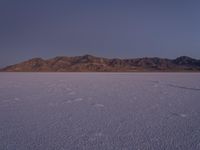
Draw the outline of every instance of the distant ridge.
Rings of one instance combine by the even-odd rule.
[[[128,59],[120,59],[116,58],[112,59],[105,58],[88,55],[84,55],[82,56],[78,56],[72,57],[62,56],[49,59],[45,60],[41,58],[34,58],[23,62],[0,69],[1,72],[195,72],[200,71],[200,60],[194,59],[186,56],[182,56],[175,59],[167,59],[155,57],[151,58],[146,57],[142,58]]]

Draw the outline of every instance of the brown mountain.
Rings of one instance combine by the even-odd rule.
[[[90,55],[83,55],[85,56],[68,57],[62,56],[64,57],[57,57],[50,59],[45,60],[41,58],[34,58],[24,62],[6,67],[2,69],[0,69],[0,71],[9,72],[123,72],[152,71],[188,71],[200,71],[200,60],[194,59],[186,56],[182,56],[175,59],[166,59],[154,57],[155,58],[147,58],[125,59],[112,59],[97,57]]]

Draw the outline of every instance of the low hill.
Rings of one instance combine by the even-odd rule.
[[[200,71],[200,60],[194,59],[186,56],[182,56],[175,59],[167,59],[155,57],[151,58],[145,57],[146,58],[124,59],[116,59],[118,58],[111,59],[93,56],[91,55],[80,56],[70,57],[62,56],[49,59],[45,60],[41,58],[35,58],[13,65],[0,69],[0,71],[7,72],[140,72],[147,72],[145,71],[152,72],[179,72],[183,71],[185,72]]]

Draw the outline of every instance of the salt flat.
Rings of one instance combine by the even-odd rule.
[[[0,149],[3,150],[200,150],[200,73],[0,73]]]

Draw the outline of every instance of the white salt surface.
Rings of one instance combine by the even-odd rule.
[[[200,150],[200,73],[0,73],[0,150],[126,150]]]

